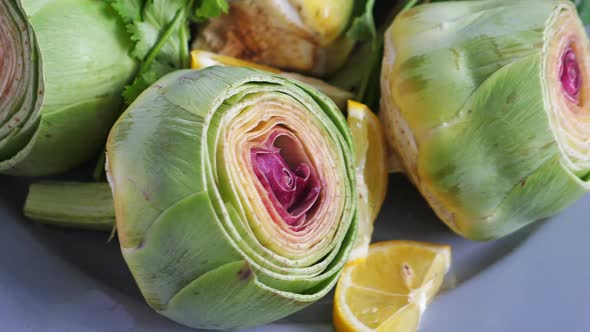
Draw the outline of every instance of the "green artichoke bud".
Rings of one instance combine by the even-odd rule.
[[[120,94],[124,86],[134,75],[137,65],[129,55],[131,45],[123,24],[118,21],[107,2],[90,0],[57,0],[39,1],[3,0],[0,5],[0,172],[19,175],[38,175],[60,172],[96,156],[120,110],[121,102]]]
[[[590,90],[585,86],[590,80],[590,50],[586,33],[571,1],[539,0],[508,1],[496,0],[437,3],[420,6],[400,14],[387,32],[382,74],[382,116],[390,142],[402,159],[405,170],[440,218],[454,231],[470,239],[483,240],[501,237],[534,221],[554,215],[574,202],[590,190]]]
[[[107,142],[107,173],[114,199],[117,230],[123,255],[148,304],[161,314],[188,326],[212,329],[243,328],[267,323],[292,313],[323,297],[334,285],[351,249],[356,231],[356,190],[351,135],[343,116],[331,100],[308,86],[276,75],[245,68],[215,66],[198,71],[183,70],[167,75],[139,96],[114,125]]]
[[[343,65],[352,49],[354,42],[344,34],[351,23],[355,6],[355,0],[331,0],[327,1],[309,0],[231,0],[228,14],[209,21],[199,33],[192,48],[206,50],[288,70],[321,75],[333,72]]]

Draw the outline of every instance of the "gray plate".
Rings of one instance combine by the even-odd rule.
[[[566,211],[550,220],[538,223],[506,238],[489,243],[475,243],[460,238],[445,228],[403,176],[393,175],[389,195],[377,224],[375,240],[412,239],[452,245],[454,262],[445,288],[428,309],[421,328],[421,332],[444,332],[552,331],[590,332],[590,270],[588,248],[590,232],[589,213],[590,196],[586,197]],[[0,202],[0,319],[2,331],[24,330],[119,331],[192,331],[157,315],[145,304],[122,259],[116,242],[107,243],[108,234],[51,229],[27,220],[21,215],[26,189],[26,180],[1,176]],[[250,331],[331,331],[331,294],[322,301],[276,324]]]

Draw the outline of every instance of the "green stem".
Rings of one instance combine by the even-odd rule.
[[[355,100],[364,103],[376,112],[379,107],[379,101],[380,95],[379,86],[381,62],[383,55],[384,34],[392,23],[396,15],[402,11],[405,7],[403,2],[398,2],[391,10],[385,19],[377,29],[373,37],[369,40],[361,43],[352,54],[344,67],[329,79],[329,83],[343,89],[355,92]]]
[[[151,64],[159,53],[161,49],[166,43],[171,36],[177,26],[182,20],[184,17],[184,11],[181,9],[179,9],[176,14],[173,20],[169,25],[162,36],[151,50],[145,59],[142,65],[142,72],[144,72],[145,68],[149,68]]]
[[[188,28],[187,26],[183,26],[180,30],[180,40],[183,41],[187,41],[186,43],[182,42],[180,46],[181,48],[180,54],[181,58],[181,63],[184,69],[185,68],[190,68],[190,54],[189,47],[188,43],[190,42],[189,31],[188,33]]]
[[[180,53],[181,61],[183,68],[190,68],[190,55],[189,44],[191,41],[189,29],[188,24],[184,24],[184,25],[180,27],[180,36],[181,46],[180,44],[181,49]],[[194,6],[194,0],[190,0],[186,6],[185,5],[183,16],[184,20],[188,20],[191,11]]]
[[[403,10],[406,10],[411,8],[415,6],[419,0],[409,0],[405,6],[404,6]]]
[[[40,182],[30,186],[24,209],[24,214],[32,219],[48,225],[69,228],[106,231],[111,231],[115,226],[114,203],[109,185],[105,182],[84,183],[72,182]]]

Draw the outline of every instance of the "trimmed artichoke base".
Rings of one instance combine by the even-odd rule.
[[[40,66],[36,63],[38,55],[35,47],[36,41],[31,28],[22,14],[22,10],[15,1],[5,1],[0,4],[0,150],[0,171],[11,167],[19,161],[18,152],[23,149],[33,134],[32,130],[36,128],[37,124],[35,120],[38,115],[37,107],[42,101],[43,88],[42,82],[38,81]]]
[[[7,2],[2,2],[0,5],[0,120],[3,124],[18,108],[17,102],[22,100],[26,91],[26,87],[23,87],[29,77],[28,68],[23,62],[21,58],[24,54],[30,54],[30,42],[25,34],[21,40],[19,31],[22,28],[26,30],[25,23],[17,19],[19,16],[13,17],[14,7],[11,11]]]
[[[112,129],[107,146],[109,182],[114,193],[117,228],[123,255],[149,305],[162,314],[188,326],[212,329],[236,329],[268,323],[301,309],[324,296],[334,286],[351,250],[356,232],[356,190],[351,135],[341,112],[326,96],[303,84],[282,77],[245,68],[211,67],[196,71],[178,71],[167,75],[143,93],[121,117]],[[276,147],[295,152],[294,164],[306,163],[316,174],[322,190],[303,219],[291,224],[284,222],[253,168],[252,150],[268,146],[261,143],[277,132],[290,136],[289,146],[279,142]],[[292,156],[285,154],[283,158],[288,162]]]
[[[544,78],[546,93],[549,98],[548,107],[551,111],[551,122],[566,166],[579,177],[584,178],[590,174],[590,91],[588,87],[590,83],[590,45],[584,27],[580,24],[576,13],[567,5],[558,14],[551,18],[552,22],[546,34],[550,40],[543,50],[545,62]],[[562,85],[567,83],[562,81],[568,70],[576,72],[569,73],[577,86],[577,93],[573,95]],[[568,55],[576,62],[572,68],[565,68]],[[561,89],[555,85],[562,83]]]
[[[193,49],[201,49],[288,70],[323,75],[333,72],[343,65],[353,46],[353,42],[346,38],[342,33],[348,25],[352,11],[353,1],[347,0],[339,1],[285,0],[241,0],[230,2],[230,9],[228,14],[212,20],[202,30],[193,44]]]
[[[122,102],[121,93],[125,85],[135,74],[137,64],[130,55],[131,43],[123,24],[117,18],[110,5],[106,2],[90,0],[57,0],[37,1],[7,0],[0,3],[0,45],[3,50],[0,84],[0,172],[15,175],[47,175],[65,171],[96,156],[103,147],[105,139],[120,110]]]
[[[404,169],[439,217],[455,232],[474,240],[486,240],[503,236],[537,220],[551,216],[564,209],[590,190],[588,179],[589,134],[586,84],[588,80],[590,60],[585,32],[571,2],[555,0],[529,1],[479,1],[438,3],[420,6],[399,15],[386,34],[381,84],[382,92],[382,118],[389,141],[403,161]]]

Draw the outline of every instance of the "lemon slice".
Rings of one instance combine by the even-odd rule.
[[[220,55],[218,54],[201,50],[192,50],[191,53],[191,68],[194,69],[204,69],[204,68],[216,65],[226,66],[247,67],[274,73],[282,73],[279,69],[240,59],[229,56]]]
[[[367,258],[349,262],[344,268],[336,289],[333,315],[336,332],[361,331],[413,332],[417,330],[421,316],[428,304],[438,291],[450,266],[451,260],[450,247],[409,241],[389,241],[371,244]]]
[[[355,149],[355,163],[357,183],[357,190],[359,195],[358,212],[358,231],[355,246],[350,256],[350,260],[366,257],[373,232],[373,224],[379,212],[385,198],[388,180],[388,162],[385,138],[380,121],[370,109],[363,104],[350,100],[348,100],[348,124],[351,130]]]

